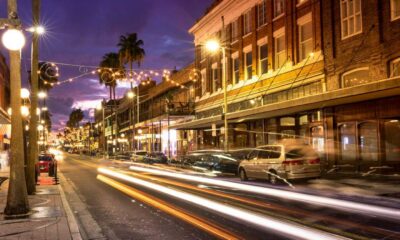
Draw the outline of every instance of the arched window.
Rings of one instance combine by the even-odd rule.
[[[342,75],[342,87],[344,88],[351,87],[364,84],[370,82],[371,80],[369,76],[369,68],[367,67],[363,67],[365,68],[359,68],[346,72]]]

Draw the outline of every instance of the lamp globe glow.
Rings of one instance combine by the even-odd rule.
[[[25,117],[29,116],[29,108],[26,106],[21,106],[21,113],[23,117]]]
[[[100,111],[101,109],[102,111],[103,106],[102,108],[102,104],[98,104],[96,107],[96,110]]]
[[[220,48],[220,43],[218,41],[214,40],[210,40],[206,42],[205,46],[207,50],[211,52],[215,52],[219,50]]]
[[[127,94],[127,97],[131,99],[135,97],[135,94],[131,91],[130,90]]]
[[[22,32],[22,31],[15,29],[9,29],[3,34],[2,39],[2,41],[5,47],[9,50],[13,51],[17,51],[21,49],[25,44],[25,38]]]
[[[24,99],[28,99],[30,97],[30,93],[28,89],[24,88],[21,88],[21,98]]]
[[[43,91],[42,91],[38,93],[38,97],[41,99],[43,99],[47,97],[47,93]]]
[[[45,28],[42,26],[37,26],[35,30],[37,34],[41,35],[45,33]]]

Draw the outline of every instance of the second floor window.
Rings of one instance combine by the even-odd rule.
[[[232,25],[231,28],[232,26],[231,33],[232,41],[235,41],[237,39],[238,35],[238,22],[236,19],[233,23],[232,21]]]
[[[203,69],[201,72],[201,95],[204,95],[207,91],[207,78],[206,69]]]
[[[275,37],[275,69],[277,69],[282,68],[286,61],[286,46],[285,39],[285,35],[284,33]]]
[[[260,62],[260,74],[264,74],[268,72],[268,45],[266,44],[259,46],[259,56]]]
[[[390,77],[399,77],[400,75],[400,58],[398,58],[390,62]]]
[[[264,23],[265,25],[267,21],[266,10],[266,0],[263,0],[258,6],[258,27],[260,27],[264,25]]]
[[[342,39],[358,34],[362,32],[362,21],[361,4],[361,0],[341,0],[340,9],[341,7],[341,19],[342,35]]]
[[[212,68],[212,92],[213,92],[217,91],[218,87],[218,68],[216,67],[214,68]]]
[[[360,68],[353,70],[347,72],[342,75],[342,87],[346,88],[347,87],[351,87],[363,84],[370,82],[369,72],[369,68],[367,67],[363,68]]]
[[[274,0],[274,17],[277,17],[284,13],[285,5],[285,0]]]
[[[246,79],[251,79],[252,77],[252,53],[251,51],[246,53],[245,54],[245,63]]]
[[[299,61],[301,61],[308,58],[309,54],[313,51],[313,47],[312,30],[312,25],[311,21],[308,22],[303,24],[299,24]]]
[[[251,11],[249,11],[243,15],[243,32],[244,30],[243,34],[245,35],[251,32]]]
[[[400,0],[391,0],[390,3],[391,15],[391,19],[392,21],[400,18]]]
[[[237,57],[232,59],[233,73],[233,79],[232,83],[235,84],[239,82],[239,58]]]

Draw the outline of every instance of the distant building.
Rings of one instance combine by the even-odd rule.
[[[139,150],[163,152],[172,157],[187,152],[190,147],[190,134],[185,131],[168,130],[170,125],[180,121],[186,121],[194,116],[194,95],[195,91],[193,81],[191,77],[194,65],[190,65],[179,71],[173,71],[169,77],[163,79],[158,85],[154,80],[143,81],[139,87],[139,113],[138,115],[137,94],[137,87],[133,88],[134,98],[129,98],[127,94],[122,98],[112,101],[103,101],[103,108],[96,111],[95,118],[97,128],[99,132],[97,139],[99,149],[108,149],[108,152],[124,152],[128,151]],[[105,126],[105,133],[103,133],[103,118]]]
[[[229,122],[229,148],[253,147],[268,144],[273,144],[287,138],[297,138],[312,146],[320,155],[325,170],[332,170],[358,172],[379,171],[384,169],[399,170],[400,164],[400,97],[400,69],[400,37],[400,1],[356,0],[325,1],[316,0],[222,0],[215,3],[207,12],[189,31],[194,35],[195,53],[195,70],[202,78],[196,84],[195,119],[174,125],[173,129],[193,131],[195,138],[195,148],[222,148],[224,142],[222,111],[223,96],[222,85],[222,60],[221,52],[214,54],[208,52],[204,44],[211,39],[219,40],[227,51],[228,112],[226,116]]]

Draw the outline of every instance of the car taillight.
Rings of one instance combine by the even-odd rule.
[[[301,165],[303,164],[303,160],[286,160],[281,163],[284,165],[292,165],[290,166],[297,165]]]
[[[313,159],[308,161],[309,164],[319,164],[320,163],[320,159],[318,157],[317,159]]]

